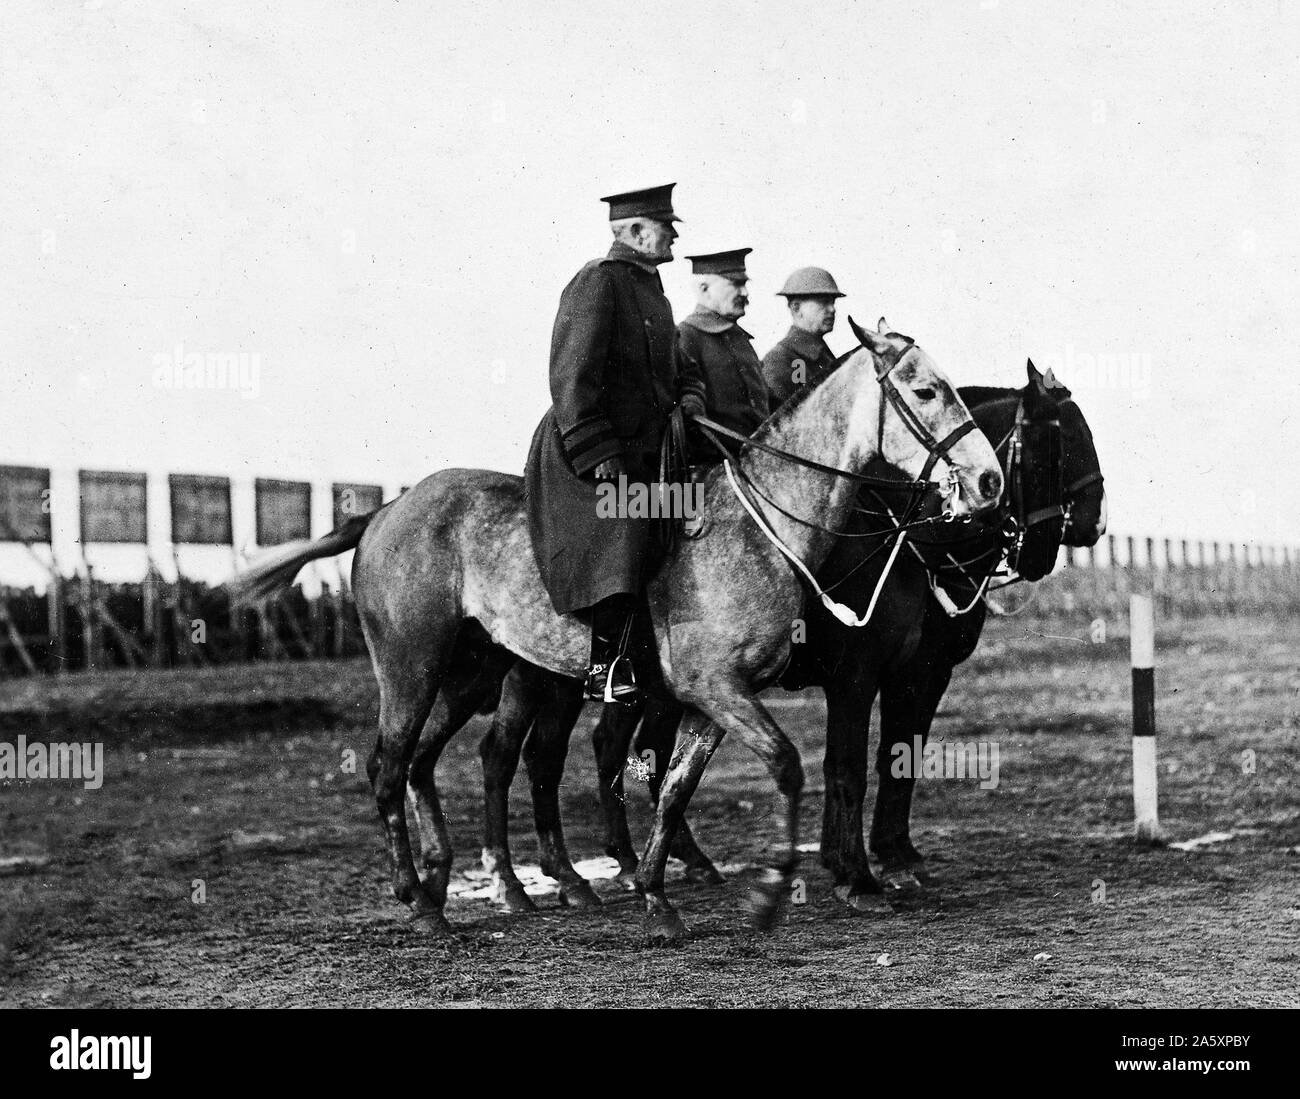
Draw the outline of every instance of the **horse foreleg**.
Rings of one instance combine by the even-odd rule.
[[[624,791],[624,772],[634,732],[643,712],[643,706],[605,705],[592,733],[592,742],[598,773],[598,792],[606,829],[605,853],[619,862],[620,870],[617,880],[627,888],[634,888],[634,876],[638,862],[628,825]],[[672,748],[670,743],[662,757],[665,761]]]
[[[647,705],[645,715],[635,741],[635,751],[643,761],[649,752],[647,784],[652,805],[657,805],[663,780],[663,762],[669,759],[685,711],[678,703],[654,699]],[[725,879],[708,856],[697,844],[687,819],[683,815],[675,830],[670,849],[670,856],[684,862],[687,879],[700,884],[716,885],[724,883]]]
[[[725,734],[722,728],[697,711],[688,711],[681,728],[660,790],[655,820],[647,846],[636,873],[637,888],[644,895],[651,939],[669,941],[681,938],[686,930],[681,918],[666,897],[664,877],[674,832],[681,821],[687,805],[713,753]]]
[[[941,666],[921,671],[910,666],[906,671],[893,673],[883,686],[881,697],[881,737],[877,758],[878,790],[870,836],[871,851],[882,864],[882,877],[887,888],[902,891],[917,891],[928,877],[922,856],[913,845],[910,835],[910,815],[919,761],[914,750],[915,737],[920,737],[922,747],[926,743],[935,714],[951,678],[951,668]],[[913,767],[902,768],[895,765],[901,754],[893,750],[895,744],[905,746],[904,758],[911,759]]]
[[[551,675],[545,688],[547,698],[524,745],[524,758],[529,774],[542,872],[559,882],[560,901],[563,905],[583,908],[599,906],[600,902],[589,883],[577,873],[573,866],[565,843],[559,805],[559,787],[564,768],[570,735],[583,707],[582,682]]]
[[[869,723],[876,692],[876,682],[860,667],[826,685],[827,735],[824,762],[825,795],[821,844],[821,861],[833,874],[835,895],[854,909],[864,911],[884,907],[882,887],[871,870],[863,838],[863,807],[867,783]]]
[[[514,913],[535,912],[535,905],[514,872],[509,847],[509,790],[518,766],[522,745],[545,699],[539,677],[549,674],[520,659],[505,677],[500,700],[492,724],[480,743],[480,755],[482,763],[485,813],[482,865],[492,876],[493,899]]]

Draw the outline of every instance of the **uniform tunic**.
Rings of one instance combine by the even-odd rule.
[[[553,404],[535,431],[525,470],[528,519],[535,557],[544,583],[558,614],[584,609],[615,593],[638,594],[659,563],[652,544],[651,519],[598,516],[595,466],[617,455],[625,460],[629,482],[657,480],[659,447],[672,408],[687,390],[704,396],[703,382],[688,363],[678,357],[672,312],[656,270],[633,251],[617,241],[607,257],[587,263],[563,291],[553,330],[550,360],[550,385]]]
[[[677,326],[683,353],[699,363],[707,390],[706,407],[708,417],[741,434],[751,435],[769,414],[769,396],[760,361],[752,346],[752,337],[734,322],[708,310],[698,308]],[[692,430],[690,437],[692,460],[698,463],[713,463],[722,459],[715,447],[702,435]]]
[[[763,374],[770,392],[773,410],[784,402],[801,386],[817,384],[836,367],[836,359],[821,336],[792,326],[787,335],[764,356],[762,363]],[[802,363],[802,381],[795,378],[796,370]]]

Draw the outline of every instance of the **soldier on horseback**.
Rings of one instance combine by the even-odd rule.
[[[836,358],[825,343],[824,336],[834,329],[837,299],[843,296],[830,273],[818,267],[803,267],[792,273],[778,294],[786,297],[792,320],[790,331],[763,357],[763,373],[771,394],[772,408],[779,406],[801,385],[818,383],[836,366]]]
[[[607,256],[586,263],[563,291],[553,330],[550,360],[551,407],[534,433],[525,471],[529,528],[538,569],[556,612],[589,614],[593,633],[585,697],[606,701],[630,701],[638,695],[635,676],[626,655],[640,595],[660,561],[650,519],[629,516],[603,517],[597,508],[599,481],[657,483],[661,442],[675,405],[691,416],[704,413],[705,384],[694,363],[680,353],[670,305],[656,267],[671,260],[676,232],[670,185],[606,197],[614,242]]]
[[[769,395],[759,359],[752,346],[752,336],[737,324],[747,309],[748,295],[745,258],[752,248],[689,257],[696,280],[697,308],[677,326],[683,351],[700,365],[707,388],[707,417],[740,434],[750,435],[769,414]],[[722,459],[714,445],[692,433],[692,449],[706,464]]]

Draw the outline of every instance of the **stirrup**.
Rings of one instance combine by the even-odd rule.
[[[594,664],[589,668],[584,693],[584,699],[613,703],[632,704],[638,700],[640,693],[632,664],[626,657],[618,656],[608,664]],[[619,668],[620,662],[627,666],[624,670]]]

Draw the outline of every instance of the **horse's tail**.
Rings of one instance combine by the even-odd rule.
[[[237,575],[224,585],[233,602],[242,603],[264,598],[289,585],[304,565],[313,560],[333,556],[356,548],[377,511],[355,516],[327,534],[315,540],[297,540],[271,551],[261,560],[246,571]]]

